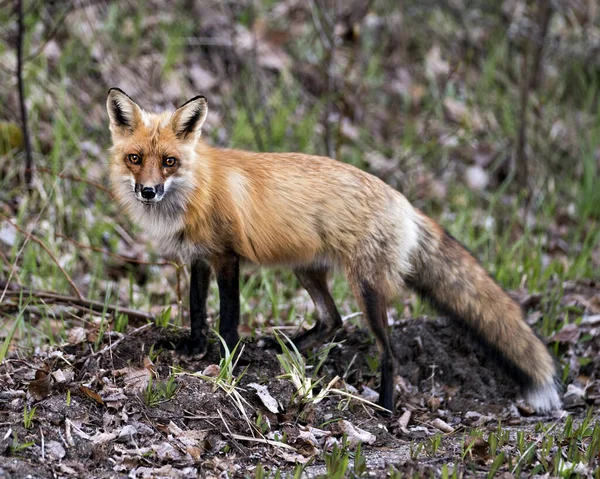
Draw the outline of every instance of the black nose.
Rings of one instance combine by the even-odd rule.
[[[144,187],[141,192],[142,197],[145,199],[153,199],[156,195],[154,188],[150,187]]]

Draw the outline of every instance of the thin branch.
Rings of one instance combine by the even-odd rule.
[[[182,264],[170,261],[147,261],[129,257],[105,250],[101,248],[83,244],[65,235],[56,232],[55,236],[66,240],[81,248],[89,249],[93,251],[108,255],[126,262],[129,263],[157,266],[171,266],[175,268],[176,276],[176,292],[178,305],[181,309],[182,302],[181,287],[181,271],[183,267]]]
[[[69,174],[61,173],[57,173],[49,168],[43,167],[37,167],[32,171],[37,171],[46,173],[54,175],[64,179],[67,179],[75,181],[82,182],[101,190],[109,195],[113,197],[111,190],[101,184],[78,176]]]
[[[522,191],[526,191],[528,186],[528,162],[526,150],[527,136],[527,119],[529,103],[529,87],[530,83],[529,68],[529,42],[526,41],[523,53],[519,102],[520,114],[516,148],[514,156],[514,165],[517,183]]]
[[[18,29],[17,48],[17,75],[19,99],[22,127],[25,145],[26,159],[26,166],[25,179],[28,189],[31,189],[33,160],[32,153],[31,144],[28,127],[28,119],[25,101],[25,97],[23,77],[23,39],[24,35],[23,10],[22,0],[17,0]]]
[[[155,319],[154,315],[141,311],[116,305],[108,305],[102,302],[88,299],[83,297],[78,297],[60,294],[55,292],[37,291],[25,288],[21,288],[15,284],[7,283],[0,280],[0,287],[8,287],[6,294],[10,296],[30,295],[36,299],[43,299],[52,302],[62,303],[77,309],[87,311],[91,310],[95,312],[108,312],[113,314],[120,313],[134,319],[141,319],[151,321]]]
[[[70,4],[64,11],[55,24],[52,30],[47,36],[42,44],[32,53],[27,56],[23,61],[30,61],[41,53],[45,48],[49,42],[53,39],[64,22],[68,14],[73,10],[74,4]]]
[[[55,233],[55,236],[66,240],[74,244],[79,248],[84,248],[111,256],[129,263],[158,266],[171,266],[177,269],[181,267],[181,265],[175,262],[167,261],[147,261],[129,257],[100,248],[83,244],[67,236],[60,233]]]
[[[544,0],[537,2],[538,18],[537,31],[533,34],[531,39],[534,46],[532,56],[532,65],[531,72],[529,76],[529,89],[535,89],[541,84],[542,76],[542,71],[541,67],[543,55],[543,49],[545,45],[550,20],[553,12],[552,3],[550,0]]]
[[[8,258],[2,250],[0,250],[0,259],[9,267],[11,271],[11,275],[15,276],[17,282],[20,286],[20,283],[18,277],[18,273],[15,264],[12,264]]]
[[[101,355],[113,349],[120,343],[124,340],[127,339],[133,335],[138,333],[154,325],[154,323],[147,323],[126,334],[125,334],[120,338],[116,341],[108,345],[102,349],[90,355],[90,357],[93,357]]]
[[[60,264],[59,262],[50,249],[38,238],[31,233],[27,232],[16,224],[12,222],[9,218],[1,214],[0,215],[0,219],[5,221],[12,226],[18,231],[25,236],[41,246],[47,253],[60,270],[64,276],[79,299],[83,299],[83,296],[69,275]]]
[[[336,89],[335,67],[336,51],[336,47],[335,24],[337,20],[338,12],[338,1],[334,0],[333,13],[333,19],[329,19],[319,3],[318,5],[314,0],[309,2],[314,25],[318,33],[324,48],[327,53],[326,61],[327,89],[324,124],[325,130],[325,145],[328,156],[335,159],[337,149],[334,145],[333,134],[333,126],[330,119],[333,109],[333,96]],[[329,30],[325,31],[321,22],[321,17]]]

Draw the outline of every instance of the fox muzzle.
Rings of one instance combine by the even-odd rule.
[[[134,188],[136,196],[140,201],[147,202],[157,202],[163,199],[164,193],[164,184],[160,184],[153,186],[149,186],[138,183],[136,183]]]

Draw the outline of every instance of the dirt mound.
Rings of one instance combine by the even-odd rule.
[[[486,357],[485,352],[475,338],[461,327],[444,318],[433,319],[420,318],[399,321],[392,328],[393,346],[398,368],[400,394],[396,405],[401,407],[404,400],[419,403],[433,396],[447,402],[446,406],[453,410],[478,410],[503,407],[518,396],[518,386],[500,370],[494,361]],[[343,342],[343,346],[334,349],[325,364],[337,374],[342,375],[352,361],[353,367],[347,379],[350,384],[364,383],[370,387],[376,387],[375,360],[378,354],[374,339],[366,329],[356,329],[342,332],[335,340]]]

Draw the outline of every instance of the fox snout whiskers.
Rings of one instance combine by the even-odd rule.
[[[163,183],[153,186],[144,185],[137,182],[134,186],[134,190],[136,198],[140,201],[146,204],[151,204],[156,203],[162,200],[165,192]]]

